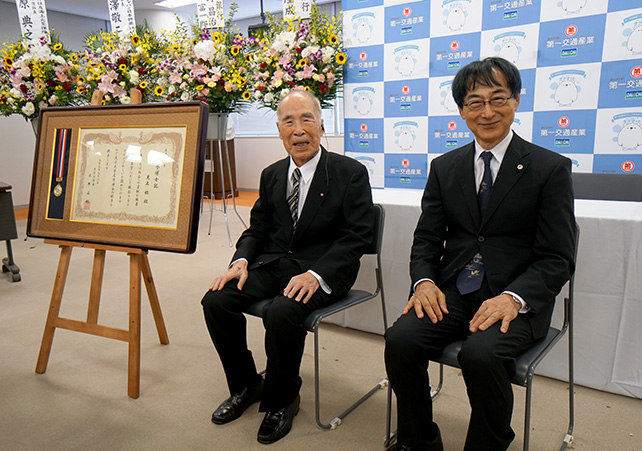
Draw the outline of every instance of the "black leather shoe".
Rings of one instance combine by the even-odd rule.
[[[300,399],[300,395],[297,395],[296,399],[289,405],[276,412],[267,412],[259,428],[257,438],[259,443],[266,444],[270,444],[275,442],[286,436],[289,432],[291,430],[294,418],[299,413]]]
[[[228,423],[240,417],[245,410],[252,404],[259,401],[262,395],[264,382],[263,378],[261,378],[260,382],[253,387],[249,388],[245,388],[240,392],[233,395],[222,403],[213,413],[211,419],[213,423],[220,425]]]
[[[386,451],[442,451],[444,450],[442,441],[439,429],[437,429],[437,435],[435,439],[431,442],[427,443],[423,446],[419,446],[415,447],[402,444],[398,443],[398,442],[389,447]]]

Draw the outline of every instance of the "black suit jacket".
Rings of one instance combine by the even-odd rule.
[[[575,224],[570,162],[568,158],[525,141],[514,133],[495,181],[484,217],[480,217],[474,175],[474,142],[433,159],[422,203],[422,213],[415,232],[411,258],[411,276],[413,284],[422,278],[430,278],[439,286],[458,274],[464,265],[478,252],[482,253],[487,281],[494,296],[506,290],[514,292],[521,296],[532,309],[526,314],[531,323],[535,339],[543,336],[549,327],[555,298],[574,270]]]
[[[286,198],[289,157],[279,161],[264,169],[261,175],[259,197],[251,212],[250,227],[242,234],[237,243],[237,250],[232,260],[247,258],[250,269],[258,268],[284,256],[300,265],[301,273],[310,269],[319,274],[336,294],[346,293],[355,281],[359,266],[359,260],[373,239],[374,213],[369,177],[365,166],[353,159],[327,151],[321,147],[321,156],[297,224],[296,232],[292,234],[293,224]]]

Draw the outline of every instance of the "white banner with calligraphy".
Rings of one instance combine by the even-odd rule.
[[[49,42],[49,31],[48,20],[45,3],[45,0],[16,0],[17,11],[22,35],[30,39],[36,39],[44,36]]]
[[[298,19],[296,18],[306,19],[310,17],[311,12],[312,0],[283,0],[283,15],[284,19]]]
[[[136,24],[135,20],[133,0],[107,0],[109,8],[110,22],[112,31],[116,31],[121,36],[126,36],[135,33]]]
[[[225,23],[223,0],[198,0],[197,5],[198,23],[201,28],[223,28]]]

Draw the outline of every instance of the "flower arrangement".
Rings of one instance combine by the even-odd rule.
[[[253,41],[246,38],[236,30],[232,30],[232,22],[237,6],[234,2],[230,8],[230,13],[223,29],[215,31],[207,28],[203,29],[193,27],[193,34],[199,37],[191,40],[187,36],[187,26],[182,22],[170,40],[173,44],[169,48],[168,56],[157,63],[156,70],[158,75],[154,92],[157,100],[166,101],[179,101],[200,100],[208,103],[210,112],[225,113],[236,112],[252,100],[252,93],[247,89],[248,83],[246,78],[249,68],[249,63],[245,55]]]
[[[40,109],[50,105],[55,106],[68,105],[74,102],[74,90],[78,75],[77,54],[65,48],[56,35],[51,34],[51,43],[44,37],[33,40],[23,38],[15,43],[4,43],[0,53],[0,113],[5,116],[16,114],[22,115],[27,119],[34,119],[38,116]]]
[[[89,102],[95,90],[100,90],[103,94],[103,104],[127,104],[131,102],[130,93],[132,89],[138,89],[141,93],[143,102],[151,100],[153,87],[156,78],[155,69],[157,62],[163,55],[166,43],[144,24],[136,27],[136,33],[129,36],[121,36],[116,32],[98,32],[85,37],[86,50],[80,56],[81,73],[77,83],[76,90],[78,96]]]
[[[296,21],[281,21],[268,14],[270,27],[260,40],[256,40],[256,50],[248,56],[253,75],[255,96],[263,105],[276,110],[280,99],[292,90],[303,89],[310,91],[316,95],[324,108],[331,106],[343,79],[343,68],[347,60],[343,47],[341,17],[330,16],[315,3],[312,3],[310,18]]]

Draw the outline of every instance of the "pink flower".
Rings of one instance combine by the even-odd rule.
[[[169,78],[169,82],[173,84],[176,84],[181,82],[182,80],[182,78],[179,72],[178,71],[174,71],[170,73]]]
[[[307,79],[311,78],[316,69],[313,65],[305,65],[304,67],[303,74],[303,78]]]

